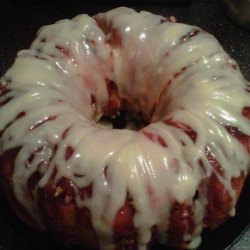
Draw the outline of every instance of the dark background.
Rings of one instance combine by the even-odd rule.
[[[225,13],[219,0],[196,0],[191,1],[179,0],[172,1],[166,0],[142,1],[144,0],[130,1],[94,1],[74,0],[68,1],[50,0],[31,1],[25,0],[17,1],[0,0],[0,75],[3,75],[7,69],[11,66],[16,54],[19,50],[28,48],[35,36],[37,30],[43,25],[52,23],[60,19],[67,18],[71,18],[81,13],[87,13],[91,15],[111,9],[122,5],[135,8],[137,10],[147,10],[165,16],[175,15],[177,21],[199,26],[211,33],[217,38],[227,52],[238,62],[243,74],[246,79],[250,80],[250,31],[235,24]],[[0,250],[40,250],[44,249],[65,250],[62,246],[53,243],[49,235],[42,233],[38,233],[34,232],[17,220],[10,210],[0,192]],[[211,232],[209,231],[204,234],[202,246],[198,249],[205,250],[221,250],[231,245],[241,234],[246,228],[250,221],[250,184],[244,191],[238,206],[236,217],[230,220],[219,229]]]

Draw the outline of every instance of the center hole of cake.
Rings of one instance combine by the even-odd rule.
[[[107,90],[109,97],[108,101],[103,109],[103,116],[99,119],[98,123],[100,127],[108,129],[124,129],[136,131],[139,130],[148,125],[143,116],[142,112],[135,111],[133,105],[130,104],[126,98],[121,97],[117,87],[117,84],[113,81],[107,79],[106,82]],[[96,100],[92,98],[94,100]]]
[[[142,114],[137,112],[131,111],[121,110],[123,111],[119,111],[117,115],[108,117],[109,116],[104,116],[100,119],[98,123],[101,127],[109,129],[126,129],[135,131],[139,130],[148,125],[148,123],[143,119],[143,115]]]

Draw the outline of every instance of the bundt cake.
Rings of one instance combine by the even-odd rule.
[[[1,79],[0,98],[0,185],[12,208],[21,219],[36,229],[48,230],[55,238],[63,241],[67,245],[85,246],[89,249],[148,249],[156,242],[182,249],[198,247],[203,228],[215,228],[235,213],[235,206],[249,171],[250,135],[250,91],[249,84],[242,75],[236,62],[226,53],[213,36],[197,27],[175,22],[175,18],[166,18],[143,11],[138,13],[132,9],[122,7],[93,16],[80,15],[70,20],[63,20],[41,28],[30,49],[19,52],[13,65]],[[125,111],[124,129],[113,128],[112,123]],[[104,120],[108,121],[108,126],[103,125]],[[127,126],[131,120],[134,126]]]

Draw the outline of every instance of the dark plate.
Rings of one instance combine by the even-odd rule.
[[[52,3],[45,0],[37,2],[28,0],[16,1],[1,0],[0,5],[0,75],[3,75],[13,61],[17,52],[22,49],[28,48],[35,35],[37,30],[43,25],[55,22],[56,20],[64,18],[70,18],[81,13],[87,13],[91,15],[100,12],[107,11],[108,9],[122,5],[133,7],[138,10],[146,10],[166,16],[172,15],[176,16],[179,21],[199,26],[211,33],[216,37],[225,49],[239,64],[245,77],[250,81],[250,32],[238,26],[225,16],[220,4],[217,0],[188,1],[182,0],[169,2],[165,0],[125,2],[121,0],[114,3],[105,0],[97,2],[93,1],[73,0],[67,3],[57,0]],[[250,223],[250,183],[248,183],[243,192],[237,208],[237,215],[218,229],[213,231],[206,231],[203,235],[203,241],[200,250],[221,250],[225,249],[250,250],[250,232],[249,227]],[[55,244],[48,234],[35,232],[23,224],[13,215],[0,193],[0,250],[42,250],[46,249],[63,250],[64,248],[60,244]]]

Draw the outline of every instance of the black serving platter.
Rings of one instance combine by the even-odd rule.
[[[28,48],[31,42],[34,38],[37,30],[43,25],[52,23],[60,19],[67,18],[71,18],[80,13],[86,13],[92,15],[99,12],[103,12],[122,5],[135,8],[137,10],[145,10],[166,16],[174,15],[178,21],[199,26],[211,33],[217,38],[227,52],[238,62],[243,74],[246,79],[250,80],[250,31],[239,26],[226,16],[220,2],[216,0],[157,0],[153,1],[147,0],[124,1],[120,0],[114,1],[87,1],[81,0],[61,1],[57,0],[53,1],[42,0],[38,1],[20,0],[21,1],[7,0],[0,0],[0,75],[3,75],[7,69],[11,66],[17,52],[22,49]],[[230,250],[250,250],[250,240],[247,232],[250,226],[250,182],[249,180],[242,193],[237,209],[237,213],[235,217],[231,219],[218,229],[211,231],[206,231],[203,235],[203,241],[198,250],[221,250],[225,249]],[[66,249],[60,243],[55,243],[51,237],[46,233],[35,232],[18,220],[11,211],[0,191],[0,250],[42,250],[47,249],[62,250]],[[163,249],[156,245],[155,249]],[[75,248],[68,248],[68,250],[75,250]],[[242,243],[239,246],[234,244]]]

